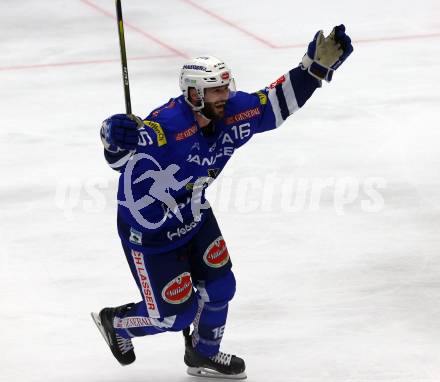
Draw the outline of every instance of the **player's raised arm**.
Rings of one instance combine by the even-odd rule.
[[[141,119],[137,117],[129,116],[125,114],[116,114],[103,121],[100,133],[102,142],[104,146],[104,152],[105,158],[111,168],[117,171],[121,171],[124,167],[130,158],[135,152],[139,140],[140,128],[143,124]]]
[[[256,131],[257,133],[273,129],[279,126],[292,114],[301,108],[311,96],[317,88],[322,86],[322,80],[331,81],[333,74],[352,52],[353,48],[351,44],[351,39],[345,34],[345,25],[340,25],[333,28],[328,37],[324,37],[323,31],[318,31],[309,45],[300,65],[282,76],[266,88],[256,93],[260,97],[260,101],[264,102],[264,95],[268,98],[269,102],[266,101],[264,114],[259,127]]]

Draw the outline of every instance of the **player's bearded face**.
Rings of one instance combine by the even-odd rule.
[[[205,106],[202,110],[203,115],[209,119],[216,121],[220,120],[224,118],[226,104],[229,97],[229,90],[228,86],[220,86],[222,87],[209,88],[205,89],[205,97],[204,102]]]
[[[218,121],[224,118],[226,101],[218,102],[206,102],[205,100],[205,105],[203,109],[202,110],[203,115],[209,119],[211,120]]]

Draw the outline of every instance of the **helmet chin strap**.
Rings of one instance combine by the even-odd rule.
[[[190,101],[188,96],[185,96],[185,101],[191,108],[194,112],[197,112],[203,109],[205,105],[204,106],[204,102],[203,98],[201,98],[199,99],[200,103],[200,105],[195,105]]]
[[[207,117],[207,116],[203,114],[202,110],[197,111],[195,112],[202,117],[202,118],[206,120],[208,124],[212,121],[212,120]]]
[[[196,106],[187,98],[189,97],[185,97],[185,100],[189,106],[190,106],[194,113],[195,113],[200,116],[204,119],[209,123],[212,120],[202,113],[204,112],[202,111],[205,106],[203,98],[199,98],[201,105]]]

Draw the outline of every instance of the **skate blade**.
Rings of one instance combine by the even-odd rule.
[[[187,373],[192,376],[199,377],[218,379],[239,380],[243,380],[247,378],[247,376],[245,372],[243,372],[239,374],[223,374],[210,369],[205,368],[201,367],[188,367],[187,369]]]
[[[96,313],[92,312],[91,315],[92,318],[100,332],[108,346],[111,346],[108,338],[103,327],[98,313]]]

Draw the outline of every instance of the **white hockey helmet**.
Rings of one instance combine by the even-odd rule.
[[[181,70],[180,77],[180,87],[187,103],[189,104],[194,111],[200,111],[204,106],[204,97],[205,89],[208,88],[223,86],[228,85],[231,92],[235,92],[235,83],[230,70],[223,61],[213,56],[200,56],[192,59],[184,64]],[[189,88],[194,88],[196,91],[200,100],[200,105],[193,105],[189,100]]]

